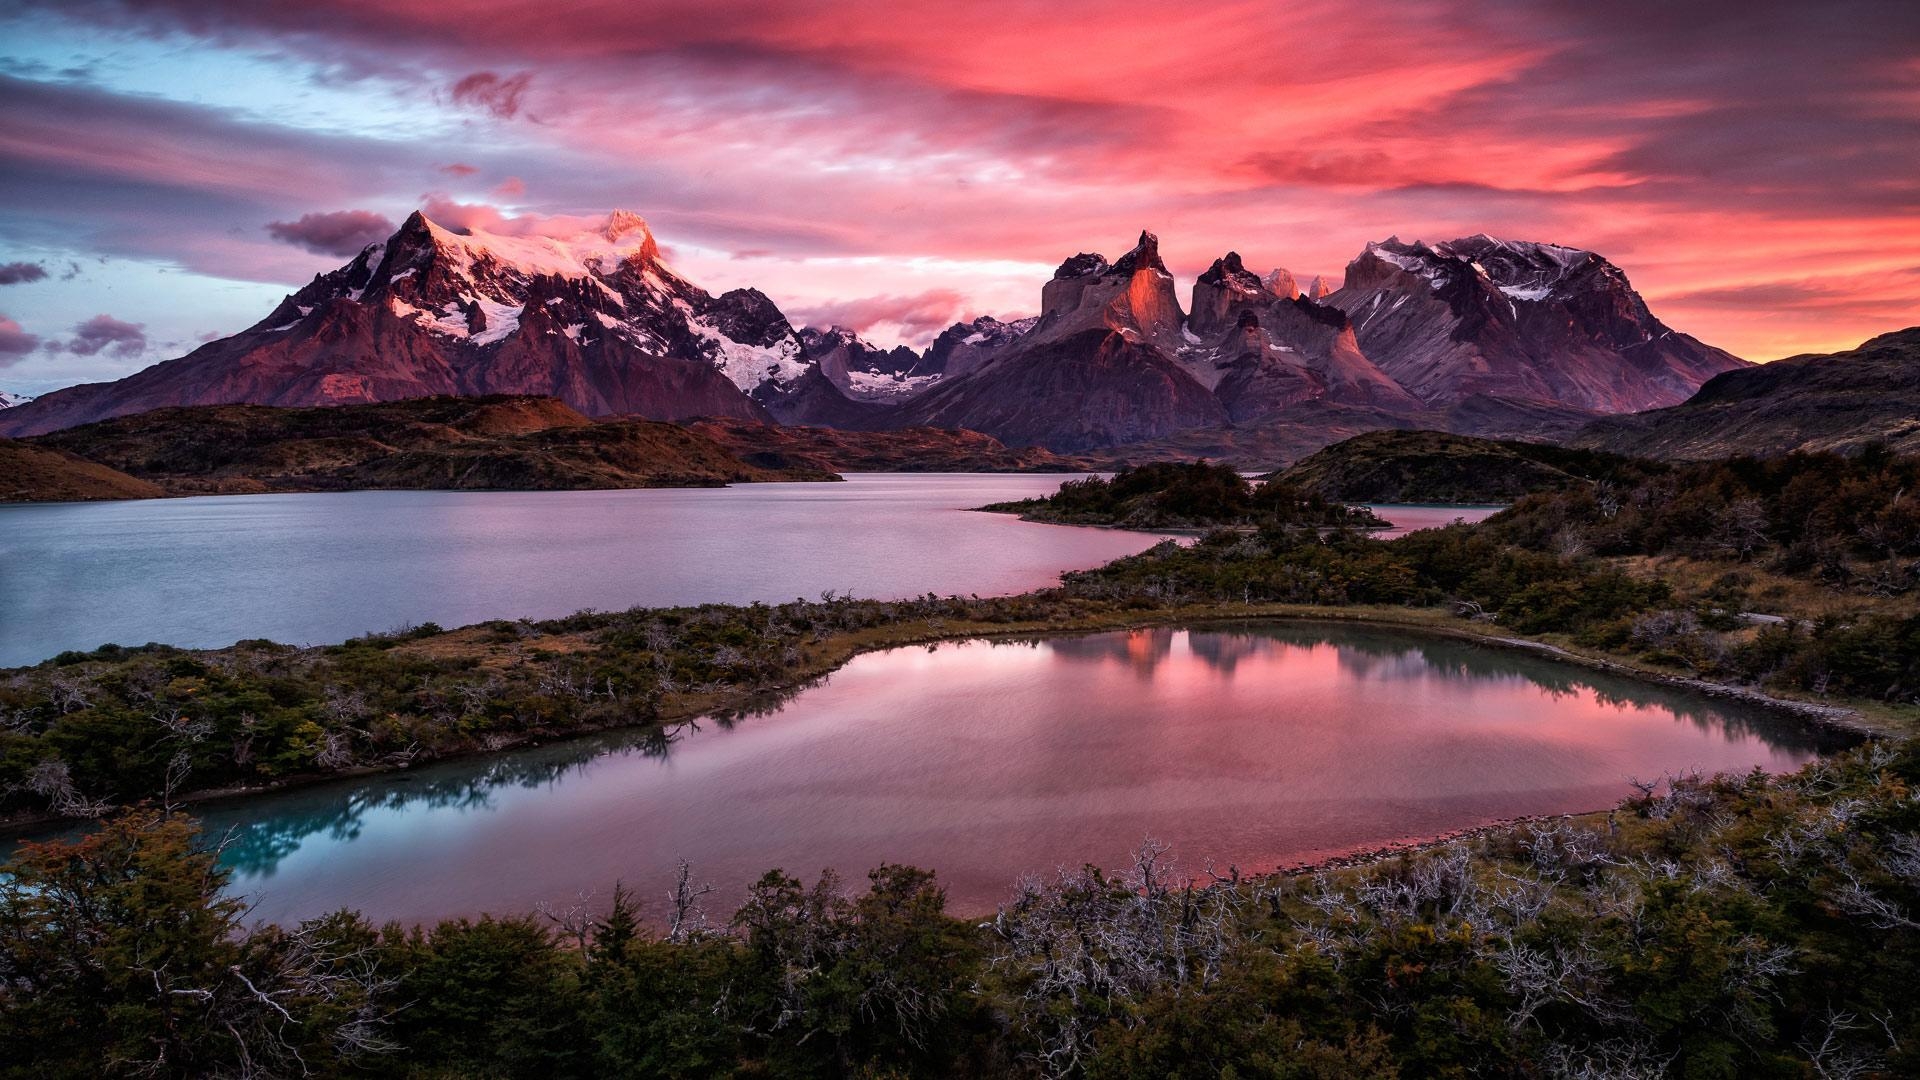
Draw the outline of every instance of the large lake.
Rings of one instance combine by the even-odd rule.
[[[464,914],[603,904],[617,878],[651,901],[663,896],[677,857],[718,887],[713,906],[730,911],[747,883],[772,866],[809,878],[827,866],[854,882],[883,860],[936,868],[960,912],[990,911],[1019,875],[1090,861],[1116,867],[1145,835],[1171,842],[1189,868],[1207,859],[1251,870],[1522,816],[1608,807],[1628,792],[1628,779],[1684,770],[1791,770],[1823,747],[1798,723],[1743,706],[1453,639],[1322,623],[1266,623],[1207,629],[1109,633],[1022,643],[980,641],[866,654],[770,713],[683,729],[670,738],[605,737],[198,808],[213,833],[235,830],[227,858],[260,918],[286,920],[345,906],[407,922]]]
[[[725,488],[563,492],[375,492],[211,497],[99,503],[0,506],[0,667],[35,663],[64,650],[152,642],[211,648],[256,636],[296,644],[331,642],[429,620],[450,627],[489,619],[557,617],[586,608],[787,601],[832,590],[880,599],[922,594],[1006,594],[1055,584],[1061,571],[1091,567],[1151,546],[1157,536],[1026,523],[1009,516],[961,512],[987,503],[1050,494],[1065,477],[1057,475],[854,474],[845,483],[757,484]],[[1408,525],[1485,516],[1486,510],[1406,508]]]

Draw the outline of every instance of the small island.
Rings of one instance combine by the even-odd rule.
[[[1365,507],[1350,506],[1278,479],[1256,484],[1225,464],[1195,463],[1157,463],[1122,469],[1110,479],[1097,477],[1065,482],[1053,496],[992,504],[978,508],[986,512],[1018,514],[1023,520],[1060,524],[1151,530],[1207,530],[1218,528],[1308,527],[1370,529],[1390,526]]]

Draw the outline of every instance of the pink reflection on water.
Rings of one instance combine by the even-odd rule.
[[[408,805],[366,811],[352,840],[309,837],[267,875],[240,882],[262,896],[261,916],[281,919],[350,904],[379,918],[430,919],[482,910],[519,911],[624,880],[655,897],[676,857],[691,858],[728,907],[755,876],[775,865],[805,877],[832,866],[854,879],[883,861],[935,867],[962,913],[988,911],[1018,875],[1091,861],[1114,865],[1146,834],[1172,842],[1183,859],[1255,870],[1517,816],[1598,809],[1626,794],[1628,778],[1693,768],[1709,771],[1796,768],[1815,750],[1805,735],[1709,702],[1478,646],[1387,632],[1297,625],[1228,632],[1153,630],[1020,644],[977,642],[866,655],[773,714],[688,735],[663,759],[626,751],[607,754],[546,784],[493,788],[484,810]]]

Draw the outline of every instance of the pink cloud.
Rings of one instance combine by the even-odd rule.
[[[72,338],[67,341],[53,343],[48,347],[85,356],[92,356],[105,351],[114,357],[125,358],[136,357],[146,350],[148,341],[143,324],[130,323],[105,314],[100,314],[74,326]]]
[[[912,295],[877,295],[803,307],[788,313],[795,324],[822,327],[842,326],[863,334],[883,325],[897,330],[901,340],[914,341],[928,339],[959,320],[968,300],[954,290],[936,289]]]
[[[498,118],[509,119],[517,115],[533,77],[526,71],[506,78],[489,71],[481,71],[466,75],[451,86],[451,97],[456,103],[478,107]]]
[[[3,314],[0,314],[0,367],[9,366],[40,346],[40,339],[35,335],[26,332],[19,323]]]
[[[368,210],[346,210],[342,211],[306,213],[293,222],[278,221],[268,224],[267,231],[276,239],[316,253],[344,257],[355,255],[369,244],[384,240],[395,231],[396,225],[384,215]]]

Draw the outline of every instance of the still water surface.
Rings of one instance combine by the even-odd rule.
[[[581,610],[706,603],[781,602],[829,590],[880,599],[922,594],[1004,594],[1053,585],[1062,571],[1090,567],[1145,549],[1160,538],[1147,534],[1039,525],[1004,515],[962,512],[985,503],[1051,494],[1066,476],[990,474],[853,474],[844,483],[756,484],[726,488],[563,492],[369,492],[211,497],[101,503],[0,506],[0,667],[35,663],[63,650],[154,641],[188,647],[217,647],[255,636],[296,644],[323,643],[430,620],[449,627],[495,618],[548,618]],[[1484,517],[1488,510],[1406,508],[1406,522],[1443,524],[1455,516]]]
[[[200,808],[213,832],[234,828],[235,888],[258,898],[257,917],[284,921],[345,906],[403,921],[604,901],[617,878],[650,899],[662,896],[679,856],[719,887],[715,907],[729,911],[750,881],[772,866],[809,878],[829,866],[853,881],[883,860],[935,867],[962,913],[989,911],[1019,875],[1091,861],[1115,867],[1144,835],[1171,841],[1188,867],[1210,859],[1253,870],[1519,816],[1607,807],[1628,792],[1627,779],[1683,770],[1791,770],[1823,747],[1797,723],[1747,707],[1465,642],[1389,630],[1303,622],[1071,636],[1025,644],[978,641],[866,654],[771,713],[681,730],[670,739],[600,738]]]
[[[840,483],[769,483],[709,489],[555,492],[368,492],[212,497],[86,504],[0,505],[0,666],[34,663],[63,650],[152,642],[213,648],[256,636],[297,644],[322,643],[429,620],[449,627],[495,618],[551,618],[582,610],[706,603],[781,602],[832,590],[883,599],[920,594],[1012,593],[1053,584],[1062,570],[1090,567],[1152,546],[1152,535],[1030,524],[1005,515],[960,512],[989,502],[1051,494],[1064,478],[1058,475],[864,474]]]

